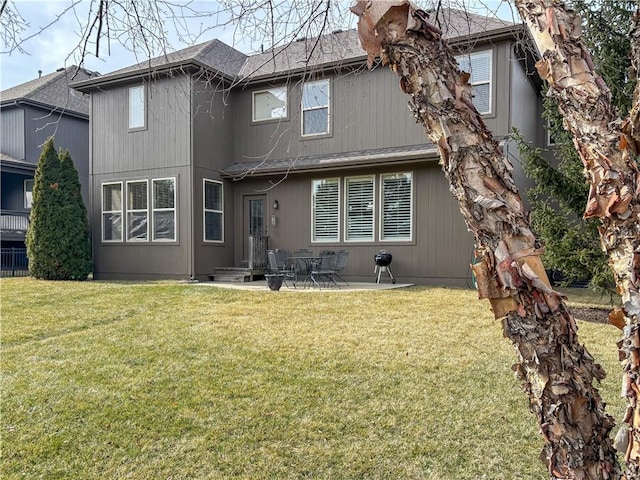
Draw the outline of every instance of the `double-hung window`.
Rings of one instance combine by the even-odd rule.
[[[147,180],[141,181],[131,181],[126,183],[127,192],[126,203],[126,228],[128,241],[147,241],[148,237],[148,203]]]
[[[302,136],[308,136],[321,135],[330,133],[330,84],[329,80],[321,80],[302,84]]]
[[[312,241],[317,242],[327,242],[338,241],[340,228],[339,223],[340,200],[339,191],[339,178],[312,180]]]
[[[384,241],[406,241],[412,239],[413,203],[413,178],[411,172],[381,175],[381,207],[382,211],[380,239]]]
[[[492,112],[492,50],[487,50],[456,57],[460,69],[471,74],[470,83],[473,89],[473,103],[480,114],[488,114]]]
[[[114,183],[106,183],[102,185],[102,240],[105,242],[118,242],[122,241],[122,216],[123,212],[122,191],[122,182],[116,182]]]
[[[203,195],[204,215],[204,242],[224,242],[224,237],[223,191],[223,184],[218,181],[204,179]]]
[[[175,178],[166,178],[164,179],[152,179],[153,201],[152,207],[153,223],[153,241],[176,241],[176,199]]]
[[[34,179],[24,179],[24,209],[30,209],[32,205],[33,197],[33,193]]]
[[[139,85],[129,88],[129,129],[134,130],[146,128],[146,98],[145,85]]]
[[[286,87],[279,87],[261,91],[253,92],[252,118],[253,122],[257,122],[278,119],[282,119],[287,117],[287,88]]]
[[[345,179],[346,203],[345,213],[346,221],[345,240],[350,241],[372,241],[374,238],[374,177],[370,175],[359,177],[349,177]]]

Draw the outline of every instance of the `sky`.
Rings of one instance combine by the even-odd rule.
[[[43,75],[53,72],[59,68],[79,64],[78,48],[81,33],[91,15],[90,8],[96,8],[98,1],[84,0],[10,0],[8,5],[19,12],[24,22],[24,31],[19,34],[20,43],[18,48],[9,49],[3,37],[0,46],[0,91],[36,78],[40,69]],[[264,45],[265,39],[260,37],[260,31],[263,26],[259,20],[242,31],[224,23],[230,21],[229,14],[223,10],[221,3],[233,4],[239,8],[239,2],[206,0],[175,0],[170,3],[189,7],[188,11],[183,10],[176,20],[163,16],[163,28],[167,35],[170,51],[217,38],[245,53],[254,53]],[[88,48],[92,53],[85,56],[85,68],[105,74],[148,58],[139,48],[126,48],[123,44],[132,44],[124,30],[119,41],[101,42],[99,58],[95,56],[95,45]],[[464,2],[476,13],[482,13],[513,21],[513,15],[507,2],[500,0],[449,0],[453,2]],[[338,2],[340,13],[331,19],[341,28],[355,27],[356,18],[347,10],[352,1]],[[309,13],[295,8],[306,2],[285,0],[277,3],[292,11],[287,24],[292,25]],[[431,7],[435,0],[416,0],[417,5],[423,8]],[[193,11],[211,13],[206,16],[193,15]],[[244,1],[245,6],[251,6],[258,2]],[[155,49],[153,56],[161,54],[163,50]],[[129,0],[137,1],[136,5],[144,4],[143,0]]]

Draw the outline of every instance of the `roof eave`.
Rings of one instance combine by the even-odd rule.
[[[89,120],[89,114],[81,112],[68,108],[52,105],[26,98],[17,98],[13,99],[0,101],[0,107],[4,108],[12,106],[17,106],[23,104],[48,110],[54,112],[80,118],[85,120]]]

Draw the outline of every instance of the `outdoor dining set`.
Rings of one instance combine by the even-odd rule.
[[[332,286],[339,287],[338,281],[348,286],[348,282],[341,275],[348,262],[348,250],[341,250],[337,252],[330,250],[323,250],[316,254],[306,248],[290,252],[284,249],[276,249],[267,251],[268,262],[265,276],[269,289],[278,290],[283,282],[287,286],[299,287],[315,287],[319,289]]]

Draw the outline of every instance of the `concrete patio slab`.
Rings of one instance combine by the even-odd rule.
[[[334,286],[320,288],[307,286],[303,288],[300,284],[296,287],[283,285],[279,291],[274,291],[274,293],[283,292],[303,293],[316,292],[348,292],[370,290],[384,290],[410,287],[416,284],[404,283],[400,283],[392,284],[388,282],[379,284],[364,282],[349,282],[348,286],[340,282],[339,287]],[[213,281],[207,282],[197,282],[191,284],[195,286],[206,287],[215,287],[244,290],[265,291],[269,291],[265,280],[257,280],[252,282],[236,283],[217,282]]]

